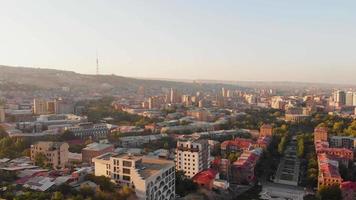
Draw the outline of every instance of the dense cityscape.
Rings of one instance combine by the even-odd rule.
[[[351,0],[162,0],[0,0],[0,200],[356,200],[356,0]]]
[[[147,200],[180,199],[184,200],[197,199],[305,199],[351,200],[356,198],[356,169],[354,155],[356,144],[356,88],[335,86],[331,88],[323,86],[291,86],[287,89],[279,87],[242,87],[237,85],[199,82],[184,83],[164,81],[118,87],[109,82],[122,77],[102,75],[91,75],[92,79],[100,82],[97,88],[84,88],[58,83],[59,87],[38,87],[11,80],[8,70],[20,70],[29,80],[32,74],[42,73],[40,69],[3,67],[0,88],[0,199],[78,200],[85,199],[132,199]],[[59,77],[67,72],[52,70]],[[42,75],[42,79],[61,82]],[[51,70],[44,70],[50,75]]]

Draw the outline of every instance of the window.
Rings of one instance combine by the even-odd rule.
[[[130,174],[130,169],[126,168],[123,168],[123,173],[126,174]]]
[[[123,179],[123,180],[128,181],[130,181],[130,176],[125,176],[124,174]]]
[[[132,162],[128,161],[123,161],[123,166],[127,167],[131,167],[132,166]]]

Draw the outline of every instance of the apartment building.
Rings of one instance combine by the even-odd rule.
[[[257,148],[251,151],[245,150],[238,159],[232,164],[231,169],[231,182],[239,184],[251,183],[252,182],[256,179],[255,174],[255,167],[262,153],[262,149]]]
[[[68,162],[68,156],[69,152],[68,150],[69,146],[67,143],[61,142],[50,142],[40,141],[42,142],[38,142],[35,144],[31,145],[31,161],[35,161],[37,156],[41,154],[45,156],[47,158],[45,162],[50,165],[54,168],[65,168],[65,166]]]
[[[107,153],[92,159],[95,166],[95,176],[105,176],[110,178],[118,183],[125,184],[133,187],[139,200],[149,200],[166,199],[171,200],[175,199],[175,169],[174,162],[167,160],[136,155],[128,154],[123,154]]]
[[[328,155],[324,153],[320,153],[322,154],[318,154],[318,165],[319,169],[318,182],[318,189],[319,189],[323,186],[340,185],[342,181],[342,179],[339,173],[338,164],[338,162],[334,160],[330,159]]]
[[[181,170],[185,172],[185,175],[191,178],[199,172],[205,169],[209,168],[210,162],[209,164],[210,148],[207,140],[179,140],[177,143],[175,162],[176,160],[176,168],[177,170]]]
[[[74,126],[66,127],[66,131],[67,130],[73,133],[76,137],[80,137],[82,139],[92,138],[99,139],[106,138],[109,131],[115,126],[108,124],[94,124],[89,122],[87,123],[81,123]]]

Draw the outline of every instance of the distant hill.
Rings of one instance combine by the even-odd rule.
[[[50,69],[4,66],[0,65],[0,84],[15,84],[28,87],[29,86],[40,89],[54,89],[63,87],[67,87],[79,89],[103,89],[101,88],[106,87],[117,89],[135,89],[141,86],[148,88],[156,88],[156,89],[164,87],[171,88],[195,88],[200,87],[203,85],[217,88],[230,85],[223,84],[207,84],[188,82],[182,82],[162,80],[152,80],[132,78],[125,77],[114,75],[91,75],[81,74],[71,71],[67,71]],[[235,84],[233,87],[231,84],[230,87],[239,88]]]

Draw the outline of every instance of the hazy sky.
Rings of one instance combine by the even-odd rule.
[[[0,0],[0,64],[9,65],[71,70],[82,73],[95,73],[96,49],[99,54],[101,73],[138,77],[233,80],[296,81],[351,83],[356,84],[356,0],[350,0],[188,0],[131,0],[119,1],[99,0],[95,1],[87,0],[37,0],[33,1],[23,0]]]

